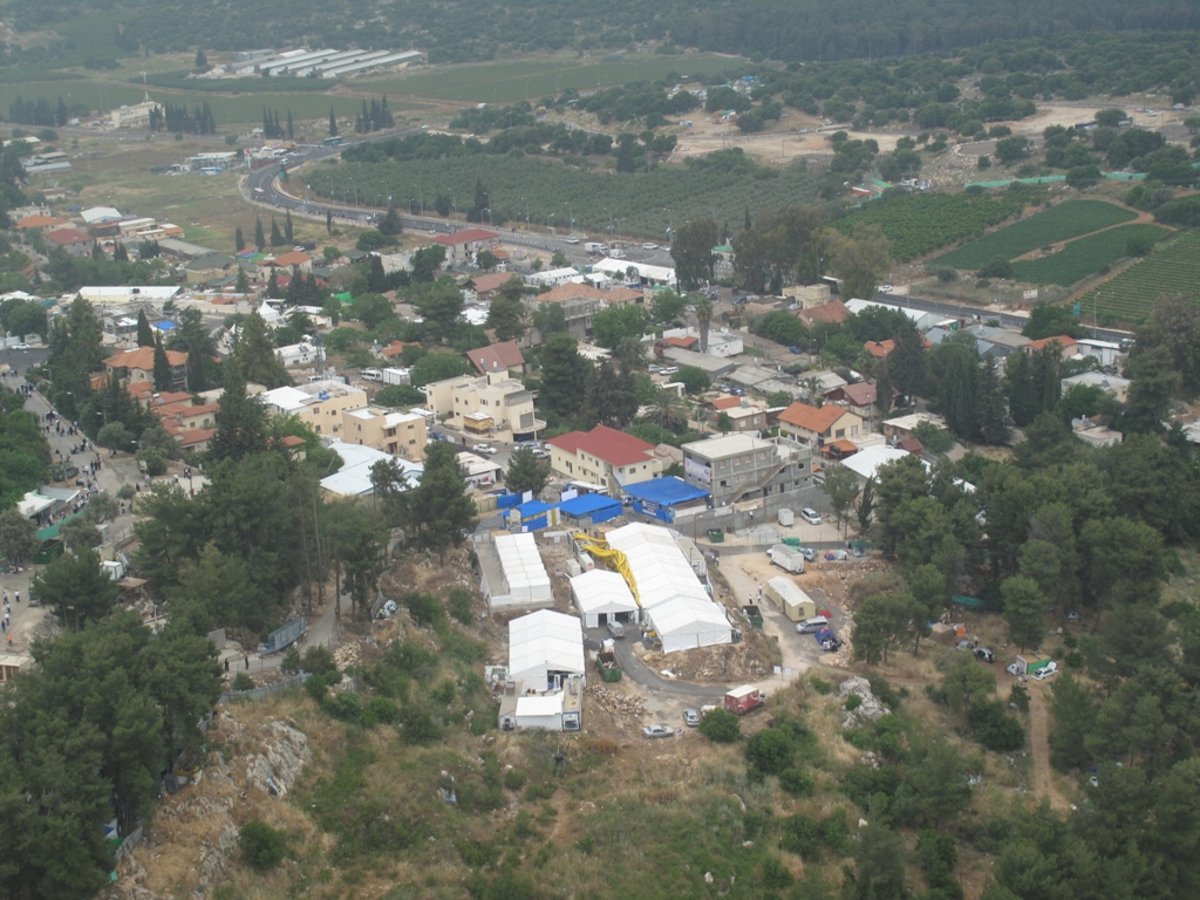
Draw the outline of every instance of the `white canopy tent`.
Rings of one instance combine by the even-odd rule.
[[[565,675],[584,675],[585,669],[582,629],[578,618],[549,610],[541,610],[515,619],[509,622],[509,659],[508,676],[510,680],[523,683],[525,688],[540,691],[558,688]]]
[[[614,620],[623,621],[636,618],[638,607],[630,590],[623,577],[615,572],[599,569],[595,569],[570,579],[576,606],[586,628],[600,627]]]
[[[506,594],[490,596],[489,601],[494,611],[506,607],[527,607],[540,604],[550,605],[553,599],[550,580],[542,561],[534,536],[528,533],[497,536],[494,543],[507,590]]]
[[[621,551],[627,559],[637,590],[638,597],[662,643],[665,652],[732,642],[732,629],[722,607],[713,601],[691,565],[668,529],[643,523],[634,523],[611,531],[606,536],[609,546]]]

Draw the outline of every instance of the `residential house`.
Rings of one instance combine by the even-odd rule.
[[[877,417],[878,413],[877,404],[877,383],[862,381],[853,384],[849,384],[835,388],[824,395],[827,402],[831,402],[841,404],[862,418],[870,431],[871,424]]]
[[[1015,352],[1023,349],[1032,341],[1018,332],[987,325],[972,325],[962,330],[972,334],[976,337],[978,349],[981,356],[989,359],[994,358],[1003,359]]]
[[[292,387],[288,386],[266,391],[259,395],[259,399],[271,412],[282,415],[294,415],[312,428],[319,436],[340,436],[344,411],[361,408],[367,405],[366,392],[362,389],[349,386],[339,381],[321,380]]]
[[[498,235],[493,232],[477,228],[466,228],[447,235],[440,234],[432,238],[433,243],[443,246],[446,251],[446,263],[452,266],[465,264],[473,261],[476,253],[494,244],[498,239]]]
[[[871,341],[865,342],[863,346],[865,350],[869,355],[878,360],[884,359],[894,351],[895,347],[895,341],[891,339],[887,339],[881,342]]]
[[[552,470],[572,480],[603,486],[611,493],[618,494],[623,486],[657,478],[663,473],[664,465],[654,446],[633,436],[604,425],[597,425],[590,432],[572,431],[546,441],[550,449]]]
[[[1107,374],[1100,372],[1089,371],[1062,379],[1061,384],[1063,392],[1076,385],[1094,386],[1100,388],[1115,398],[1118,402],[1122,403],[1126,401],[1131,384],[1131,380],[1120,376]]]
[[[18,220],[13,227],[19,231],[27,233],[36,232],[44,234],[70,226],[69,221],[62,218],[41,214],[34,214]]]
[[[1023,348],[1030,354],[1052,346],[1057,348],[1060,359],[1065,360],[1075,354],[1077,343],[1075,339],[1066,335],[1058,335],[1029,341]]]
[[[154,361],[155,349],[151,347],[140,347],[135,349],[124,351],[104,360],[104,364],[109,377],[114,378],[125,388],[143,383],[154,385]],[[181,391],[187,387],[187,352],[167,349],[165,353],[171,370],[170,390]]]
[[[717,411],[713,421],[719,423],[722,415],[727,417],[732,426],[731,431],[736,432],[759,432],[768,426],[766,410],[756,405],[737,398],[732,398],[740,401],[733,405],[725,405]]]
[[[568,335],[577,341],[582,341],[591,336],[593,316],[610,305],[641,301],[641,292],[623,288],[604,290],[586,284],[564,283],[547,291],[528,298],[525,305],[534,311],[543,304],[556,303],[562,308]]]
[[[484,375],[490,372],[509,370],[521,373],[527,372],[527,363],[516,341],[503,341],[467,351],[465,355],[479,375]]]
[[[773,510],[794,504],[798,492],[812,487],[812,449],[790,438],[765,439],[748,434],[728,434],[682,445],[685,481],[710,492],[715,506],[724,506],[750,499],[763,499],[770,502],[769,509]]]
[[[508,272],[490,272],[473,276],[464,285],[466,292],[474,294],[474,299],[480,302],[490,302],[503,286],[510,281],[515,280],[520,281],[520,277],[514,273]]]
[[[91,254],[93,243],[93,237],[86,232],[73,228],[60,228],[46,233],[44,238],[48,244],[61,250],[74,257],[86,257]]]
[[[348,443],[360,444],[411,460],[422,461],[427,438],[426,416],[413,412],[391,410],[375,406],[367,406],[362,408],[342,411],[342,440]]]
[[[845,407],[835,404],[829,404],[819,407],[796,401],[780,414],[779,423],[781,433],[791,436],[817,449],[828,441],[843,439],[853,440],[864,432],[862,417]]]
[[[885,420],[881,426],[882,434],[893,444],[905,438],[915,437],[915,429],[925,422],[937,428],[945,430],[946,426],[945,420],[940,416],[926,412],[916,412],[910,414]]]
[[[536,417],[533,393],[504,369],[480,377],[462,376],[428,384],[423,387],[429,409],[440,419],[447,420],[454,428],[461,428],[470,434],[481,436],[494,436],[502,440],[533,438],[546,427],[546,423]]]
[[[1107,369],[1117,366],[1121,359],[1125,354],[1120,344],[1088,338],[1083,338],[1076,341],[1075,356],[1079,358],[1091,357],[1097,360],[1101,367]]]
[[[848,320],[850,312],[842,301],[834,300],[820,305],[801,309],[797,314],[811,329],[820,325],[841,325]]]
[[[308,274],[312,269],[312,258],[308,253],[301,251],[289,251],[273,257],[269,256],[260,261],[259,266],[266,268],[282,269],[288,272],[297,272]]]

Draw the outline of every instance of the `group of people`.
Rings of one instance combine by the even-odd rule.
[[[8,592],[6,588],[3,592],[3,616],[0,620],[0,630],[5,636],[8,648],[11,649],[13,645],[13,632],[11,622],[12,607],[10,603]],[[15,603],[20,604],[20,590],[14,592]]]

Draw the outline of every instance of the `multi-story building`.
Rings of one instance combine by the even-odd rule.
[[[124,351],[104,360],[104,364],[110,377],[116,379],[125,388],[144,382],[154,385],[154,357],[155,349],[151,347],[140,347],[136,349]],[[170,390],[180,391],[186,389],[187,381],[187,364],[188,354],[182,351],[166,350],[165,352],[171,372]]]
[[[656,447],[633,436],[604,425],[598,425],[589,432],[572,431],[546,441],[550,449],[552,470],[572,480],[605,486],[611,493],[618,493],[623,485],[633,484],[659,477],[664,469],[664,461],[655,454]]]
[[[363,408],[344,411],[342,415],[342,440],[347,443],[360,444],[414,461],[423,460],[427,434],[426,417],[417,413],[385,409],[380,407],[368,406]]]
[[[683,445],[685,481],[710,492],[714,506],[724,506],[748,500],[762,499],[767,503],[769,512],[795,504],[797,493],[812,487],[811,449],[796,441],[785,437],[766,439],[743,433],[731,433]]]
[[[340,436],[344,412],[364,407],[368,404],[365,391],[334,380],[323,380],[292,387],[282,387],[267,391],[258,396],[271,412],[284,415],[294,415],[322,436]]]
[[[532,438],[546,428],[546,423],[536,417],[533,392],[526,389],[524,383],[510,376],[507,369],[488,373],[481,377],[462,376],[428,384],[423,389],[427,399],[427,406],[438,418],[448,421],[452,427],[461,428],[471,434],[493,436],[505,441]]]
[[[831,403],[818,407],[796,401],[779,415],[780,432],[818,449],[827,441],[845,439],[853,440],[863,433],[863,419],[845,407]]]

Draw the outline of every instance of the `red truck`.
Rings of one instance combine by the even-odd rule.
[[[751,685],[743,685],[727,692],[724,696],[724,708],[728,711],[737,715],[743,715],[764,704],[767,696],[757,688]]]

